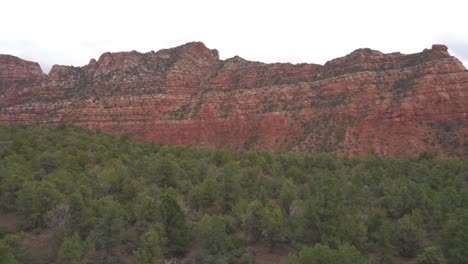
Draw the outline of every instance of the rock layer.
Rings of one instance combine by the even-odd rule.
[[[425,152],[437,152],[440,157],[465,158],[468,149],[467,124],[468,102],[468,72],[459,60],[451,56],[444,45],[436,45],[419,53],[406,55],[398,53],[385,54],[371,49],[359,49],[343,57],[332,60],[323,65],[278,63],[270,64],[249,61],[236,57],[220,61],[217,50],[208,49],[203,43],[193,42],[177,47],[156,52],[140,53],[136,52],[104,53],[97,61],[93,59],[84,67],[54,66],[48,75],[43,74],[38,64],[7,55],[0,55],[0,125],[55,125],[65,123],[92,129],[99,129],[119,135],[130,134],[135,140],[147,140],[171,144],[186,144],[213,147],[227,146],[248,149],[268,149],[274,151],[327,152],[350,156],[374,152],[382,156],[415,156]]]

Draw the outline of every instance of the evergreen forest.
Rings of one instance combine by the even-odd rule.
[[[291,264],[404,263],[419,264],[468,263],[468,162],[461,160],[444,160],[431,153],[425,153],[415,158],[383,158],[372,154],[358,157],[337,157],[331,154],[273,153],[266,151],[245,151],[226,148],[212,149],[198,147],[162,145],[151,142],[135,142],[128,136],[117,137],[97,130],[93,131],[66,126],[43,128],[21,126],[9,127],[0,126],[0,264],[29,263],[35,264],[50,263],[76,264],[87,263],[188,263],[284,263]]]

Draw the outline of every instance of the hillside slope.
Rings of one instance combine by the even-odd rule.
[[[217,51],[209,49],[201,42],[192,42],[178,47],[147,53],[130,52],[104,53],[97,61],[93,59],[84,67],[54,66],[48,75],[43,74],[38,64],[7,55],[0,55],[0,125],[54,125],[65,123],[85,128],[98,129],[117,134],[130,134],[135,140],[149,140],[163,143],[196,145],[213,147],[226,146],[249,149],[268,149],[273,151],[326,152],[355,155],[373,151],[382,156],[414,156],[424,152],[436,152],[443,157],[466,158],[468,134],[467,118],[468,108],[468,72],[460,61],[448,53],[446,46],[436,45],[419,53],[406,55],[398,53],[385,54],[371,49],[359,49],[345,56],[328,62],[324,65],[276,63],[270,64],[249,61],[236,57],[220,61]]]

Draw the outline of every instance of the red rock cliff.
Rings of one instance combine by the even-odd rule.
[[[325,65],[276,63],[270,64],[248,61],[238,57],[220,61],[217,51],[206,48],[203,43],[193,42],[174,48],[144,54],[136,52],[107,53],[83,67],[54,66],[46,77],[37,64],[6,55],[0,55],[0,124],[55,125],[65,123],[87,128],[100,129],[117,134],[129,133],[137,140],[150,140],[163,143],[200,145],[213,147],[224,146],[251,149],[269,149],[273,151],[329,152],[352,155],[363,154],[373,151],[383,156],[415,156],[425,151],[436,152],[443,157],[465,158],[468,150],[467,124],[468,102],[468,73],[459,60],[449,54],[446,46],[436,45],[420,53],[407,55],[396,53],[386,54],[368,49],[359,49],[346,56],[329,61]]]

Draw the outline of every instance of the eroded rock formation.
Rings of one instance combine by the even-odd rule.
[[[276,63],[270,64],[249,61],[236,57],[220,61],[217,50],[208,49],[203,43],[193,42],[174,48],[145,53],[132,52],[104,53],[97,61],[93,59],[84,67],[54,66],[48,75],[43,74],[38,64],[7,55],[0,55],[0,124],[54,125],[66,123],[86,128],[100,129],[117,134],[130,134],[135,140],[148,140],[172,144],[187,144],[213,147],[226,146],[250,149],[268,149],[274,151],[329,152],[352,155],[363,154],[373,151],[382,156],[416,156],[423,152],[436,152],[443,157],[465,158],[468,150],[468,72],[459,60],[451,56],[444,45],[436,45],[419,53],[406,55],[398,53],[385,54],[371,49],[359,49],[346,56],[329,61],[325,65]]]

